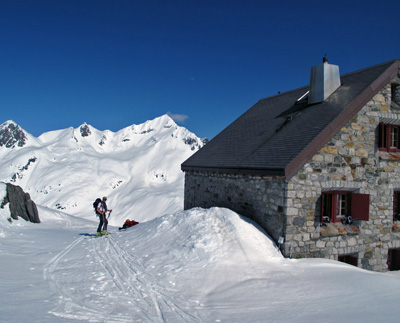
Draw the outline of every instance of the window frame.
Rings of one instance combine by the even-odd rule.
[[[338,222],[342,222],[343,217],[351,216],[349,208],[351,204],[351,192],[347,191],[339,191],[335,190],[337,191],[332,191],[322,192],[322,223],[331,222],[335,223]],[[342,215],[342,205],[341,201],[343,201],[343,196],[345,196],[346,204],[345,211],[346,213]],[[337,208],[340,203],[340,210]],[[338,202],[338,196],[340,196],[340,200]],[[326,219],[329,218],[329,221]]]
[[[380,123],[379,126],[379,147],[378,147],[380,151],[396,152],[400,152],[400,125],[388,124],[384,123]]]

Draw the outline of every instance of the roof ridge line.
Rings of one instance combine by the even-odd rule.
[[[400,59],[394,59],[383,63],[377,64],[373,66],[363,68],[356,71],[350,72],[339,76],[341,77],[339,78],[346,77],[359,73],[360,73],[386,65],[390,65],[397,61],[400,61]],[[268,99],[270,99],[281,95],[288,94],[293,92],[298,91],[304,88],[305,90],[310,87],[309,84],[308,85],[304,85],[294,89],[283,92],[269,96],[265,97],[256,102],[259,102]]]
[[[400,59],[394,59],[383,63],[377,64],[373,66],[363,68],[359,70],[351,72],[341,75],[341,77],[345,77],[360,73],[365,72],[369,70],[370,70],[381,67],[385,65],[391,66],[389,65],[391,65],[395,62],[400,60]]]

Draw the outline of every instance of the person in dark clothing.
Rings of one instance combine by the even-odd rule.
[[[96,213],[99,217],[100,221],[97,231],[97,236],[108,234],[110,233],[108,232],[107,231],[108,221],[106,215],[106,211],[110,212],[113,210],[109,210],[107,209],[107,205],[106,203],[107,197],[103,197],[102,201],[99,203],[96,209]]]

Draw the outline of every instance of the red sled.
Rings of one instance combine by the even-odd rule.
[[[139,224],[139,222],[132,220],[127,219],[123,225],[123,226],[119,228],[119,230],[126,229],[135,225]]]

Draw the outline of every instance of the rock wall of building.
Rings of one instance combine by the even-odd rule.
[[[277,241],[279,237],[284,235],[286,223],[284,200],[286,186],[282,178],[263,177],[253,176],[221,174],[213,173],[191,172],[186,172],[185,177],[185,209],[196,207],[200,207],[207,208],[215,206],[228,208],[240,214],[248,217],[254,220],[265,229],[272,238]]]
[[[339,255],[353,255],[358,258],[358,266],[371,270],[384,271],[388,269],[387,261],[389,249],[400,248],[400,234],[397,221],[393,220],[393,198],[394,190],[400,190],[400,153],[379,151],[378,146],[379,122],[390,122],[397,125],[400,120],[400,111],[392,101],[395,91],[391,91],[393,87],[389,84],[369,101],[353,119],[299,171],[297,175],[290,179],[287,192],[288,202],[286,211],[287,215],[287,228],[285,240],[282,250],[285,255],[291,257],[320,257],[338,260]],[[330,190],[345,190],[370,195],[369,221],[354,221],[354,225],[344,225],[340,223],[321,224],[321,192]]]

